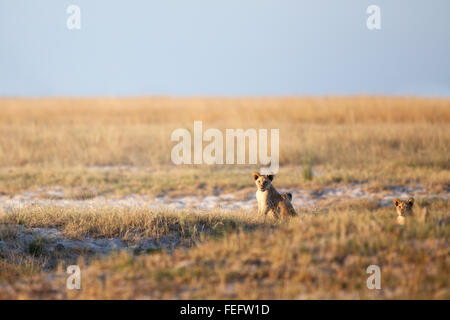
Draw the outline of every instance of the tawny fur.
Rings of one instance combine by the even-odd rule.
[[[281,195],[275,188],[272,184],[274,176],[272,175],[261,175],[255,171],[253,174],[253,178],[257,187],[256,197],[258,205],[258,213],[266,216],[268,215],[274,218],[285,218],[296,215],[295,209],[293,207],[291,203],[292,198],[292,194],[288,193]]]
[[[403,201],[399,199],[398,198],[394,199],[394,205],[396,209],[398,215],[396,220],[398,224],[403,225],[406,221],[406,219],[410,219],[414,217],[417,218],[421,222],[425,222],[428,218],[429,216],[427,208],[420,209],[418,214],[415,214],[414,209],[414,198],[410,197],[407,201]]]

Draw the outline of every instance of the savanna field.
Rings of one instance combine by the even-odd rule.
[[[0,99],[0,299],[358,299],[450,299],[449,201],[450,189],[450,99],[364,97],[295,98],[227,99],[212,98],[60,99]],[[272,183],[279,191],[292,191],[297,217],[279,221],[257,215],[254,184],[250,173],[259,170],[260,165],[174,165],[171,161],[171,134],[177,127],[192,130],[194,120],[202,120],[204,128],[280,129],[280,169]],[[411,218],[403,225],[397,225],[393,200],[397,198],[415,198],[414,212],[429,212],[428,219]],[[67,265],[79,265],[81,272],[81,290],[67,290]],[[368,290],[366,268],[375,264],[381,268],[381,290]]]

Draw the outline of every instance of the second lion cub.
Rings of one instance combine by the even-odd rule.
[[[283,218],[297,215],[291,203],[292,195],[288,193],[280,195],[277,190],[273,187],[272,183],[274,176],[272,175],[261,175],[254,171],[253,176],[257,189],[256,196],[258,204],[258,213],[266,215],[268,214],[276,218],[282,217]]]
[[[397,221],[398,224],[403,225],[405,224],[406,219],[410,219],[414,217],[418,219],[418,221],[423,222],[427,221],[429,218],[428,208],[418,208],[417,213],[415,213],[413,209],[414,203],[414,198],[410,197],[407,201],[403,201],[397,198],[394,199],[394,205],[398,214]]]

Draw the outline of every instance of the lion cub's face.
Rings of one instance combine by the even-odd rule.
[[[259,191],[264,191],[269,189],[274,176],[272,175],[260,175],[259,173],[255,172],[254,171],[253,176],[254,180],[257,187]]]
[[[414,199],[412,198],[410,198],[406,201],[402,201],[397,198],[394,201],[394,205],[396,208],[396,209],[398,216],[402,216],[409,215],[412,213],[412,208],[414,203]]]

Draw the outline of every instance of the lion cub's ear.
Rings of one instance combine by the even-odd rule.
[[[414,204],[414,198],[410,197],[407,201],[406,204],[407,202],[408,207],[412,208]]]
[[[271,181],[273,181],[274,177],[274,175],[266,175],[267,178]]]
[[[395,198],[393,202],[395,207],[396,207],[400,204],[400,200],[397,198]]]
[[[253,172],[252,175],[255,181],[256,180],[260,177],[260,174],[257,172]]]

